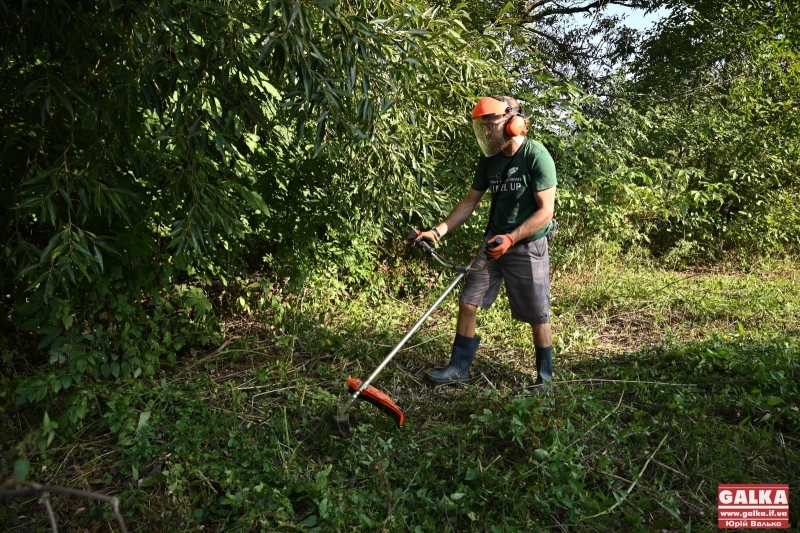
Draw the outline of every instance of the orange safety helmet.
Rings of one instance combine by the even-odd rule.
[[[492,156],[501,151],[503,147],[512,137],[525,134],[526,128],[526,122],[524,112],[521,107],[516,108],[503,101],[506,97],[484,97],[476,105],[472,113],[473,125],[479,146],[486,157]]]

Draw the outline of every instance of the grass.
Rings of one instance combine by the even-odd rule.
[[[250,321],[245,333],[221,350],[166,370],[158,379],[123,382],[97,400],[95,412],[72,437],[57,438],[46,453],[31,461],[35,480],[120,496],[128,529],[158,531],[709,531],[716,530],[716,492],[718,483],[790,483],[792,525],[798,524],[800,477],[800,364],[798,358],[799,271],[791,263],[755,265],[746,271],[672,271],[601,262],[594,269],[555,271],[552,289],[558,384],[551,395],[529,396],[525,387],[533,381],[530,328],[510,320],[505,298],[478,317],[483,341],[470,383],[435,388],[422,380],[425,369],[445,364],[455,324],[456,299],[448,299],[374,383],[402,407],[408,420],[402,429],[369,405],[355,405],[356,427],[344,438],[329,426],[334,407],[344,397],[346,376],[365,377],[443,290],[450,274],[399,277],[391,290],[309,295],[283,330]],[[52,502],[60,524],[106,532],[114,519],[109,509],[85,500],[53,495]],[[18,499],[0,511],[0,522],[9,531],[47,530],[44,509],[34,498]],[[10,441],[20,440],[39,424],[42,413],[23,411],[4,415]]]

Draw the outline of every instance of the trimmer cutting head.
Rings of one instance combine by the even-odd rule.
[[[333,422],[334,429],[343,434],[348,434],[352,426],[350,414],[348,412],[348,403],[338,403],[336,409],[332,422]]]
[[[388,395],[372,386],[368,386],[359,394],[358,398],[367,401],[380,409],[391,417],[401,427],[404,423],[404,414]],[[334,426],[342,433],[347,433],[352,426],[352,421],[348,411],[353,402],[337,403],[337,410],[333,420]],[[348,387],[351,393],[355,393],[359,388],[361,384],[361,380],[352,377],[348,377]]]
[[[399,426],[402,426],[404,422],[404,414],[396,404],[391,399],[388,395],[370,385],[360,393],[359,398],[369,402],[380,409],[396,421]],[[358,390],[362,381],[348,376],[348,386],[350,391],[354,393]]]

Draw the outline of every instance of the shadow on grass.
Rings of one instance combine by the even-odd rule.
[[[533,516],[502,504],[489,515],[505,528],[554,527],[567,523],[589,530],[613,530],[622,524],[634,530],[701,528],[716,529],[716,489],[720,483],[790,483],[793,509],[797,509],[800,480],[800,363],[797,358],[797,338],[792,336],[712,338],[704,341],[687,343],[663,342],[634,352],[579,354],[557,360],[557,380],[553,394],[531,396],[528,391],[534,375],[518,362],[478,356],[471,381],[451,386],[434,386],[423,380],[433,356],[445,363],[449,345],[447,336],[434,337],[420,349],[407,350],[381,375],[376,385],[393,397],[409,419],[405,429],[394,428],[390,420],[366,404],[357,411],[364,424],[350,441],[374,450],[375,441],[406,443],[406,458],[437,457],[426,463],[426,474],[459,493],[461,483],[481,478],[487,495],[491,493],[483,467],[488,463],[498,471],[492,481],[505,499],[539,504]],[[380,330],[367,335],[364,331],[339,331],[344,340],[337,355],[346,367],[368,373],[386,352],[374,348],[392,333]],[[469,511],[462,512],[460,524],[475,527]],[[518,490],[537,492],[538,497],[522,498]],[[349,350],[351,342],[367,344],[360,350]]]
[[[366,378],[410,327],[405,312],[347,324],[322,325],[298,320],[285,338],[247,336],[200,364],[192,363],[154,380],[122,383],[117,396],[134,398],[128,412],[105,408],[70,445],[59,445],[31,463],[38,482],[77,486],[88,485],[120,497],[126,523],[155,531],[533,531],[570,528],[585,531],[715,530],[716,526],[716,488],[719,483],[790,483],[792,523],[797,523],[800,446],[798,407],[800,372],[794,337],[710,339],[704,342],[650,346],[636,352],[556,357],[557,382],[552,394],[529,396],[525,389],[535,378],[518,346],[501,351],[497,333],[489,334],[467,383],[436,387],[423,380],[426,369],[446,363],[452,334],[434,327],[420,331],[374,383],[391,396],[407,415],[403,428],[367,403],[353,408],[358,424],[344,437],[331,429],[330,418],[337,402],[346,397],[346,376]],[[77,510],[82,503],[54,497],[53,505],[63,524],[93,526],[104,520],[102,509]],[[15,503],[4,512],[10,531],[34,530],[45,523],[34,501]],[[116,431],[109,431],[110,414],[123,418]],[[60,464],[78,465],[79,470],[52,467]]]

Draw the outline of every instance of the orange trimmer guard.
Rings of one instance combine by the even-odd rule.
[[[404,414],[400,409],[391,399],[388,395],[370,385],[360,393],[359,398],[371,403],[393,418],[400,427],[404,422]],[[355,393],[361,385],[361,380],[350,377],[348,377],[348,386],[351,392]]]

